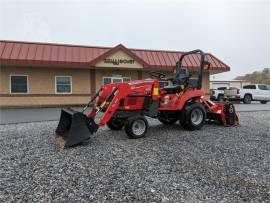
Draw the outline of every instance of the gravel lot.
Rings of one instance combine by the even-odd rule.
[[[146,138],[136,140],[128,139],[123,131],[113,132],[106,128],[101,130],[85,145],[65,150],[61,150],[53,145],[53,132],[58,122],[46,122],[5,125],[0,125],[0,202],[36,201],[55,202],[64,201],[75,202],[104,201],[175,202],[205,202],[270,201],[270,112],[241,112],[240,117],[241,125],[235,128],[229,128],[213,125],[206,125],[201,131],[189,132],[183,130],[177,125],[171,127],[165,126],[154,120],[150,120],[150,127]]]

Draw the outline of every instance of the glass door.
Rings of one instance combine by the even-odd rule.
[[[123,82],[123,78],[119,77],[120,78],[116,77],[112,77],[112,83]]]

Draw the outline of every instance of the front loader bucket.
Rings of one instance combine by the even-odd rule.
[[[56,134],[55,143],[59,145],[64,148],[70,147],[76,145],[77,145],[89,139],[90,138],[90,134],[92,134],[97,131],[98,127],[98,126],[94,121],[94,119],[90,118],[89,118],[84,114],[80,112],[75,111],[69,108],[70,109],[62,109],[59,123],[55,132]]]

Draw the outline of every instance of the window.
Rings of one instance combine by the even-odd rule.
[[[10,92],[13,93],[28,93],[28,76],[24,75],[11,75],[10,78]]]
[[[123,82],[130,82],[131,80],[131,78],[129,77],[123,77]]]
[[[128,82],[132,79],[129,77],[103,77],[103,83],[104,85],[107,84],[119,82]]]
[[[55,79],[55,89],[57,94],[68,94],[72,93],[72,77],[70,76],[56,76]]]
[[[242,89],[256,89],[256,86],[254,85],[247,85],[242,87],[244,88]]]
[[[258,85],[258,89],[263,90],[267,90],[267,86],[265,85]]]
[[[166,86],[169,86],[169,81],[159,81],[159,87],[162,88]]]
[[[111,81],[112,81],[111,77],[104,77],[103,79],[103,83],[104,85],[112,83]]]
[[[228,88],[226,87],[221,87],[217,88],[217,90],[224,90]]]

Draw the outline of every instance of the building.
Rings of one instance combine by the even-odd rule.
[[[232,87],[241,88],[245,85],[247,85],[252,84],[248,81],[242,80],[211,80],[210,83],[210,89],[217,89],[219,87]]]
[[[152,70],[161,71],[171,76],[176,63],[182,52],[176,51],[151,50],[143,49],[130,49],[120,44],[114,47],[99,47],[59,44],[28,42],[10,41],[5,41],[1,40],[0,45],[0,107],[35,106],[45,106],[76,105],[85,104],[101,85],[112,82],[126,81],[140,79],[149,77],[148,72]],[[220,60],[208,52],[205,57],[211,64],[210,70],[204,73],[203,80],[203,87],[207,92],[209,89],[209,74],[224,72],[231,69]],[[194,76],[198,73],[199,56],[195,55],[191,55],[184,59],[184,66],[188,68]]]

